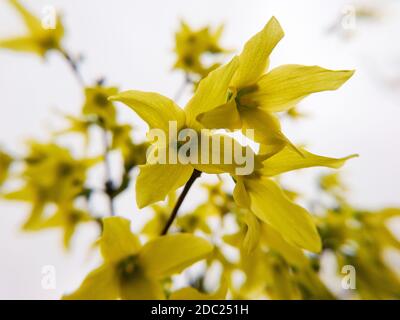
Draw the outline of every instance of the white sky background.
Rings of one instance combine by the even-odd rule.
[[[400,29],[400,0],[357,1],[380,9],[383,15],[380,20],[369,22],[357,21],[354,38],[346,41],[339,33],[327,34],[326,30],[335,22],[344,6],[355,2],[338,0],[333,1],[319,0],[250,0],[243,1],[225,0],[171,0],[167,1],[91,0],[24,0],[25,4],[39,14],[45,5],[54,5],[63,12],[67,34],[65,45],[72,53],[82,53],[86,58],[81,69],[87,82],[93,82],[98,76],[105,76],[110,84],[126,89],[156,91],[172,98],[182,81],[182,74],[170,71],[174,58],[172,51],[175,31],[181,17],[197,28],[207,24],[216,26],[223,22],[226,26],[222,41],[225,46],[239,51],[246,40],[262,28],[272,15],[276,16],[287,34],[272,54],[271,67],[286,63],[315,64],[334,69],[357,69],[355,76],[338,91],[317,94],[303,101],[300,108],[310,116],[298,122],[285,122],[284,129],[290,138],[299,143],[306,143],[311,151],[330,156],[342,156],[357,152],[362,157],[350,161],[341,172],[351,191],[350,198],[354,204],[367,208],[400,205],[400,102],[400,44],[398,40]],[[76,236],[72,252],[61,251],[61,236],[59,231],[49,231],[32,234],[20,233],[19,226],[27,214],[27,207],[13,203],[0,203],[0,298],[57,298],[65,291],[75,288],[83,277],[96,263],[96,254],[88,252],[88,248],[96,233],[96,228],[84,227],[78,231],[86,236]],[[82,93],[68,67],[58,54],[50,55],[45,63],[35,56],[0,51],[0,144],[16,152],[21,151],[23,139],[47,137],[48,128],[58,128],[51,111],[56,109],[77,115],[82,104]],[[4,0],[0,0],[0,38],[24,32],[21,20]],[[41,268],[45,265],[55,265],[57,273],[57,289],[44,291],[41,286]],[[118,214],[135,218],[138,214],[132,190],[117,203]],[[299,189],[311,191],[314,176],[307,171],[290,175],[288,181]],[[124,122],[136,123],[144,132],[145,127],[136,116],[121,107]],[[186,207],[195,196],[195,190],[189,196]]]

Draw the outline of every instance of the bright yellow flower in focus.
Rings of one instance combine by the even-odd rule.
[[[64,28],[57,17],[55,29],[47,29],[42,26],[42,22],[28,11],[16,0],[9,0],[10,4],[14,6],[21,16],[27,28],[28,33],[24,36],[20,36],[8,39],[0,40],[0,48],[4,48],[17,51],[34,53],[44,57],[47,52],[51,50],[58,50],[62,51],[61,44],[61,40],[64,34]]]
[[[183,110],[167,97],[155,93],[130,90],[110,97],[110,101],[120,101],[132,108],[148,125],[150,129],[160,129],[169,137],[170,129],[169,125],[172,120],[177,125],[177,132],[183,129],[188,128],[195,130],[200,140],[205,139],[211,140],[215,136],[225,137],[219,140],[221,150],[209,150],[210,160],[215,152],[219,152],[219,158],[222,159],[221,163],[186,163],[148,164],[141,166],[139,175],[136,182],[136,195],[137,205],[141,208],[158,201],[164,200],[169,193],[179,188],[189,180],[195,169],[199,171],[213,174],[218,173],[225,173],[236,174],[236,168],[242,167],[234,162],[225,163],[224,144],[234,145],[233,150],[245,149],[229,136],[218,134],[201,134],[202,125],[196,119],[197,115],[212,109],[219,105],[225,103],[230,82],[238,66],[238,61],[235,57],[230,63],[215,70],[200,82],[195,94]],[[166,154],[175,151],[168,144]],[[190,156],[198,157],[201,151]],[[253,154],[249,147],[245,151]],[[210,148],[212,143],[208,142]]]
[[[350,158],[354,157],[355,155],[339,159],[320,156],[310,153],[303,149],[299,149],[302,155],[287,146],[281,151],[263,162],[263,168],[256,170],[253,174],[246,176],[239,176],[235,177],[236,183],[233,196],[238,205],[248,209],[262,221],[270,225],[278,231],[287,242],[294,245],[308,250],[314,252],[319,252],[321,249],[321,241],[314,222],[311,215],[302,207],[292,201],[271,177],[287,172],[303,168],[319,166],[334,168],[339,168]],[[248,224],[249,232],[253,224]]]
[[[131,233],[129,220],[119,217],[111,217],[103,219],[104,227],[103,233],[99,243],[104,262],[101,266],[90,273],[85,279],[77,291],[63,298],[68,299],[164,299],[164,293],[160,280],[164,279],[183,270],[194,263],[207,257],[213,251],[213,246],[205,239],[189,234],[176,234],[159,237],[151,240],[142,246],[136,236]]]
[[[176,45],[175,47],[175,51],[177,58],[174,68],[176,69],[180,69],[190,74],[192,73],[198,75],[202,78],[206,76],[210,72],[219,66],[219,64],[214,64],[206,66],[202,60],[205,54],[219,54],[226,51],[218,43],[223,30],[223,26],[220,26],[214,33],[207,27],[197,30],[193,30],[184,22],[182,22],[180,31],[176,33],[175,40]]]
[[[198,120],[205,126],[209,128],[227,128],[233,130],[250,128],[255,130],[255,140],[268,146],[267,153],[275,153],[290,143],[281,131],[279,122],[274,113],[288,110],[295,106],[298,102],[310,94],[317,92],[337,89],[353,75],[354,71],[332,71],[317,66],[283,65],[265,73],[269,63],[269,57],[272,51],[284,35],[279,22],[273,17],[260,32],[255,35],[246,43],[242,52],[239,57],[239,66],[229,86],[231,92],[228,101],[222,105],[199,115]]]

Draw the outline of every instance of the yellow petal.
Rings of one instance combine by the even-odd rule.
[[[213,251],[213,246],[205,239],[189,234],[179,233],[181,234],[175,234],[163,236],[150,241],[144,245],[139,255],[139,263],[149,277],[162,278],[170,276],[183,270],[194,263],[207,257]]]
[[[241,88],[254,84],[265,71],[267,67],[269,57],[272,51],[278,43],[283,38],[284,33],[279,23],[275,17],[272,17],[263,29],[249,40],[245,45],[243,50],[239,58],[239,67],[232,81],[232,87]]]
[[[303,208],[292,202],[275,182],[267,178],[251,178],[245,180],[245,186],[250,198],[250,209],[258,218],[274,227],[283,237],[287,241],[292,244],[313,252],[319,252],[321,249],[321,241],[315,225],[309,213]]]
[[[237,177],[235,187],[233,193],[233,197],[237,205],[244,208],[249,208],[250,206],[250,199],[245,186],[244,181],[242,177]]]
[[[200,171],[212,174],[227,173],[234,175],[246,175],[250,174],[261,165],[257,157],[249,146],[243,146],[240,144],[233,138],[224,134],[214,134],[202,132],[201,139],[204,141],[208,141],[208,152],[204,153],[202,147],[200,150],[204,157],[197,155],[198,163],[192,163],[193,167]]]
[[[257,83],[258,89],[244,96],[241,101],[245,106],[247,102],[253,105],[254,104],[268,111],[273,112],[285,111],[293,107],[302,99],[312,93],[323,91],[334,90],[338,89],[343,84],[354,74],[354,71],[345,70],[335,71],[326,69],[316,66],[288,65],[283,65],[272,70],[261,78]]]
[[[228,94],[229,84],[238,66],[238,58],[234,57],[231,62],[209,73],[208,76],[201,80],[197,89],[194,95],[185,108],[187,125],[191,128],[197,129],[202,128],[196,119],[198,115],[213,109],[226,103],[228,99]]]
[[[279,233],[272,227],[269,224],[263,223],[261,227],[261,237],[263,242],[266,243],[269,248],[283,256],[288,263],[299,268],[305,267],[309,265],[309,261],[306,257],[301,249],[286,242]]]
[[[228,102],[216,108],[204,113],[202,113],[197,116],[197,120],[206,128],[211,129],[227,129],[231,130],[240,129],[242,126],[240,115],[237,109],[235,99],[236,95],[233,94]]]
[[[210,294],[203,293],[192,287],[188,287],[180,289],[172,293],[170,297],[170,300],[225,300],[227,293],[228,289],[226,281],[222,281],[222,282],[219,289],[215,292]]]
[[[78,289],[73,293],[69,295],[64,296],[63,299],[70,300],[106,300],[117,299],[119,296],[118,278],[113,266],[111,265],[103,265],[90,273],[84,280]]]
[[[303,168],[314,167],[319,166],[333,168],[339,168],[344,165],[347,160],[357,156],[358,155],[351,155],[346,157],[340,158],[331,158],[317,155],[309,152],[304,149],[300,149],[302,155],[300,155],[291,148],[286,147],[281,151],[269,158],[263,161],[263,168],[259,170],[263,175],[268,176],[272,176],[277,175],[281,173]]]
[[[120,260],[132,255],[136,254],[140,248],[140,243],[138,238],[131,232],[130,227],[130,221],[124,218],[120,217],[108,217],[103,219],[103,231],[102,236],[99,241],[101,253],[105,261],[110,262],[119,262]]]
[[[4,199],[11,200],[29,202],[33,202],[37,201],[37,197],[36,197],[34,188],[29,185],[24,185],[21,189],[9,192],[1,195]]]
[[[243,243],[243,247],[246,252],[246,253],[250,253],[255,250],[259,243],[260,237],[260,224],[257,218],[254,214],[249,211],[247,211],[245,217],[245,222],[247,226],[247,230]]]
[[[128,279],[120,279],[120,290],[121,298],[127,300],[156,300],[165,299],[162,286],[157,280],[151,279],[140,273]]]
[[[34,53],[41,55],[43,55],[43,51],[41,48],[33,38],[29,36],[23,36],[21,37],[17,37],[8,39],[0,40],[0,48],[8,49],[18,51],[24,51]]]
[[[168,98],[156,93],[131,90],[130,91],[126,91],[110,97],[109,100],[122,102],[132,109],[149,125],[150,129],[156,128],[164,130],[165,133],[169,132],[169,121],[177,121],[177,129],[180,129],[185,123],[185,112],[177,106],[173,101]]]
[[[186,183],[189,179],[193,171],[193,167],[189,165],[175,164],[148,164],[140,166],[140,171],[136,183],[136,201],[139,208],[143,208],[155,202],[164,200],[169,193],[177,189]]]
[[[23,19],[27,27],[31,33],[35,34],[39,34],[44,31],[43,30],[42,26],[41,21],[22,6],[19,1],[15,0],[9,0],[9,1],[19,13]]]
[[[37,229],[41,222],[41,219],[43,215],[46,204],[44,201],[38,200],[32,204],[32,206],[28,219],[24,222],[23,226],[23,230],[37,230]]]

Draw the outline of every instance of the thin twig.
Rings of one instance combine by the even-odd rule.
[[[201,176],[201,171],[199,171],[195,169],[192,174],[188,181],[185,185],[183,190],[178,199],[165,226],[161,234],[162,235],[166,235],[169,229],[177,215],[178,211],[180,208],[188,192],[196,179]]]
[[[83,87],[85,87],[85,83],[81,74],[79,70],[78,64],[72,57],[65,49],[60,49],[60,51],[63,56],[73,72],[73,73],[79,84]]]

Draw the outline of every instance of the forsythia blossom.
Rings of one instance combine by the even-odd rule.
[[[181,234],[169,235],[153,239],[142,246],[138,238],[130,232],[130,221],[119,217],[112,217],[103,219],[104,231],[99,242],[100,248],[104,261],[103,265],[91,272],[86,278],[76,292],[64,298],[69,299],[163,299],[165,294],[159,281],[181,271],[195,262],[204,258],[212,252],[213,247],[205,240],[190,234]]]
[[[22,36],[12,37],[14,38],[0,40],[0,48],[4,48],[18,51],[34,53],[44,57],[47,52],[51,50],[57,50],[62,51],[61,42],[64,35],[64,28],[58,18],[54,29],[50,28],[47,29],[42,26],[41,20],[33,15],[16,0],[8,0],[10,4],[12,4],[18,12],[23,20],[27,29],[27,34]]]

